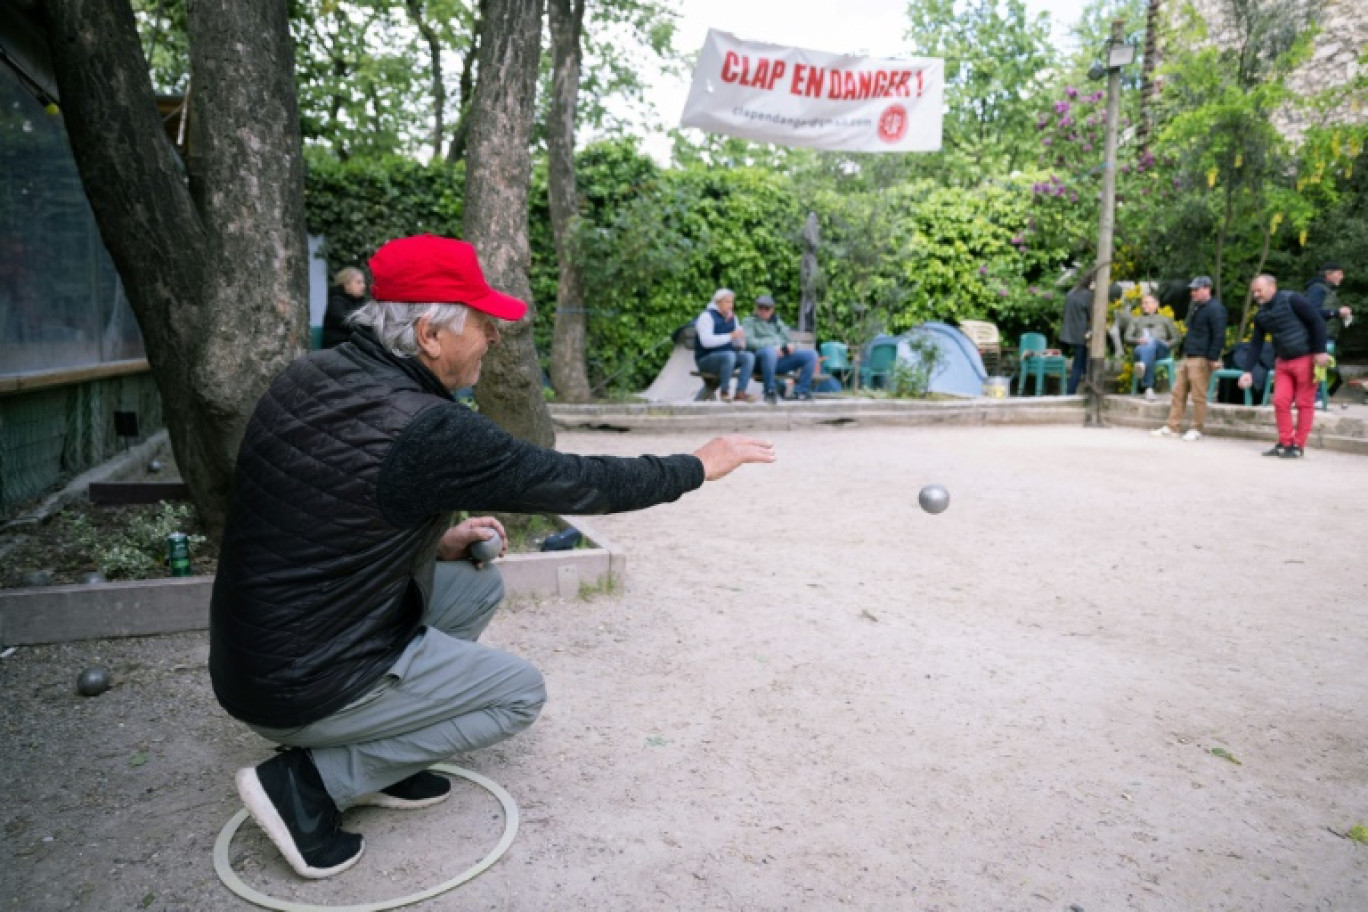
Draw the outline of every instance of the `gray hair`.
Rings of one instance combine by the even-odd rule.
[[[402,303],[371,301],[360,308],[347,319],[348,325],[369,327],[385,348],[398,357],[416,357],[419,351],[416,330],[417,322],[426,317],[430,323],[458,334],[462,333],[469,308],[465,304],[447,303]]]
[[[715,305],[724,297],[730,297],[735,298],[735,294],[732,290],[725,288],[719,288],[712,297],[711,303]]]

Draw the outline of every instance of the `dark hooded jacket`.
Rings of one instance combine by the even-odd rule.
[[[702,462],[690,455],[628,459],[563,454],[515,439],[485,417],[453,401],[434,375],[416,360],[393,356],[365,329],[337,348],[315,352],[294,362],[276,379],[256,407],[242,442],[211,604],[210,673],[216,696],[230,715],[267,728],[293,728],[321,719],[363,695],[391,666],[418,631],[431,588],[437,547],[455,511],[589,514],[632,510],[676,499],[704,482]]]

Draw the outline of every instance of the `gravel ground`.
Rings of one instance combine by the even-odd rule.
[[[539,723],[514,740],[455,760],[500,782],[519,803],[523,824],[509,853],[481,877],[421,909],[732,910],[1355,910],[1368,908],[1368,848],[1342,835],[1368,820],[1367,580],[1354,530],[1368,505],[1368,460],[1314,450],[1301,462],[1261,459],[1258,444],[1210,439],[1191,445],[1128,430],[844,427],[778,433],[779,463],[745,469],[674,504],[593,522],[630,554],[627,586],[611,595],[527,605],[499,615],[485,639],[530,658],[545,671],[552,697]],[[266,758],[271,747],[220,712],[208,688],[203,634],[22,648],[0,661],[1,909],[250,909],[218,883],[209,855],[216,833],[238,807],[231,771]],[[453,876],[494,846],[503,825],[496,801],[462,783],[456,800],[419,812],[360,811],[348,820],[368,836],[367,855],[354,870],[322,884],[297,881],[251,823],[233,841],[233,866],[257,889],[300,902],[348,904],[408,893]],[[692,450],[694,437],[573,434],[559,441],[567,451],[629,453]],[[117,686],[95,699],[74,694],[77,672],[96,663],[112,669]],[[934,480],[951,489],[951,509],[933,517],[916,508],[917,488]]]

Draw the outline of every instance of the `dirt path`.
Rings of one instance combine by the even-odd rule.
[[[552,699],[537,726],[507,744],[460,759],[510,789],[523,811],[522,830],[508,855],[481,878],[422,909],[1017,910],[1368,909],[1368,848],[1334,834],[1368,822],[1368,574],[1362,569],[1368,459],[1314,450],[1302,463],[1261,459],[1255,443],[1155,441],[1141,431],[1050,428],[843,430],[779,433],[780,459],[648,512],[593,520],[631,554],[625,591],[588,600],[528,605],[497,618],[486,639],[533,659],[547,675]],[[206,684],[202,635],[25,649],[0,662],[4,695],[0,779],[4,800],[0,901],[6,909],[243,909],[212,874],[208,849],[235,806],[230,770],[265,757],[268,746],[218,713]],[[400,894],[451,876],[495,843],[500,825],[494,800],[462,786],[469,800],[407,815],[370,811],[355,816],[369,847],[355,871],[324,884],[299,884],[250,826],[234,844],[234,860],[250,882],[300,901],[347,903]],[[626,435],[565,435],[563,449],[628,454],[690,450],[700,439]],[[98,658],[114,668],[122,685],[92,701],[71,694],[75,673]],[[916,508],[916,490],[934,480],[951,489],[950,511],[933,517]]]

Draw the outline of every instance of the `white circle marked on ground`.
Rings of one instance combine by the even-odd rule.
[[[493,850],[474,866],[443,883],[403,897],[354,905],[316,905],[291,901],[268,896],[245,883],[231,867],[229,860],[229,847],[236,832],[249,815],[244,807],[229,820],[217,838],[213,850],[214,867],[220,878],[231,891],[255,905],[284,912],[380,912],[423,901],[448,891],[476,877],[496,862],[507,850],[516,836],[519,822],[518,809],[511,795],[495,782],[477,773],[451,764],[439,763],[430,768],[466,779],[483,787],[498,799],[504,811],[505,825],[503,835]]]

